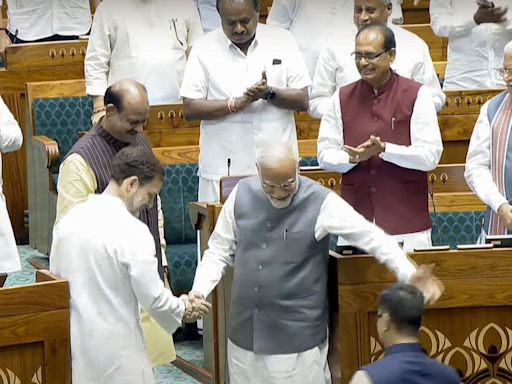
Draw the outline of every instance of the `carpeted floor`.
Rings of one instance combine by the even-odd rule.
[[[9,276],[5,284],[6,287],[26,285],[34,283],[35,279],[35,269],[27,262],[28,258],[34,258],[42,264],[48,266],[48,259],[42,256],[35,250],[27,246],[18,247],[22,264],[22,270]],[[155,369],[155,384],[162,384],[179,383],[186,384],[195,384],[199,382],[187,375],[171,364],[166,365]],[[202,366],[203,362],[202,341],[186,341],[175,344],[177,355],[186,360]]]

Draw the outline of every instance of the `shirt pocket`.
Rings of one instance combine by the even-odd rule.
[[[283,62],[281,58],[274,58],[268,62],[265,67],[267,79],[267,84],[272,87],[280,89],[287,88],[287,72],[286,67]]]
[[[385,140],[395,144],[402,145],[410,145],[410,122],[411,122],[410,118],[395,118],[391,118],[389,138]]]

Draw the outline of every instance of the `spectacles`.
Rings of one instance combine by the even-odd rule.
[[[512,77],[512,68],[498,68],[496,69],[501,76],[505,76],[505,73],[508,77]]]
[[[364,54],[359,52],[355,52],[355,51],[351,53],[352,58],[356,61],[360,61],[364,58],[367,61],[374,61],[378,59],[379,57],[385,53],[389,52],[389,50],[385,50],[379,53],[370,53]]]
[[[275,189],[288,189],[294,186],[297,180],[297,178],[296,176],[293,180],[289,180],[288,182],[281,184],[278,185],[269,183],[265,181],[262,178],[261,183],[264,188]]]

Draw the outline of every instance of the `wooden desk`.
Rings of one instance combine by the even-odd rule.
[[[444,363],[449,364],[461,372],[464,383],[489,383],[504,384],[512,381],[512,332],[509,327],[512,322],[512,249],[491,250],[457,251],[426,253],[413,253],[409,255],[419,264],[436,263],[435,273],[445,284],[446,292],[436,304],[426,310],[421,331],[421,343],[429,355]],[[339,316],[339,330],[340,364],[343,382],[347,383],[352,374],[361,366],[376,360],[382,356],[382,347],[378,341],[375,326],[378,297],[381,291],[396,281],[393,274],[369,256],[345,257],[335,255]]]
[[[36,284],[27,286],[0,289],[0,377],[10,377],[10,371],[15,376],[9,381],[5,379],[4,383],[33,383],[56,384],[71,384],[71,376],[69,289],[68,282],[60,279],[46,271],[42,270],[36,272]]]
[[[420,3],[416,6],[413,5],[413,0],[404,0],[402,4],[402,8],[404,19],[404,26],[408,24],[428,23],[430,22],[429,7],[429,0],[421,0]]]

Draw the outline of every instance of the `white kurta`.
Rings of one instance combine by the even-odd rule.
[[[6,2],[8,9],[7,14],[8,22],[7,29],[19,38],[28,41],[36,40],[48,37],[57,34],[67,36],[75,36],[84,35],[90,31],[92,19],[89,0],[7,0]],[[3,0],[0,0],[1,5]]]
[[[411,146],[404,146],[386,142],[386,150],[378,156],[382,159],[401,167],[423,171],[433,170],[439,162],[443,150],[443,146],[436,113],[430,90],[423,85],[418,92],[411,117],[410,130]],[[331,106],[323,116],[321,121],[317,143],[318,161],[321,168],[342,173],[350,171],[355,165],[349,162],[348,153],[343,150],[344,140],[342,117],[339,96],[337,91],[330,99]],[[411,244],[405,247],[407,251],[412,251],[416,247],[425,247],[431,245],[430,230],[415,233],[408,236],[400,235],[396,237],[398,241],[403,241]]]
[[[186,64],[186,52],[197,38],[202,35],[202,28],[197,10],[192,0],[103,0],[96,10],[85,60],[85,76],[87,93],[94,96],[103,94],[108,86],[122,79],[133,79],[145,85],[148,91],[149,100],[151,105],[171,104],[180,102],[179,90]]]
[[[201,21],[202,26],[205,33],[209,32],[220,27],[221,25],[220,16],[216,8],[216,4],[217,0],[193,0],[196,4]]]
[[[310,80],[303,60],[293,37],[289,32],[279,28],[258,23],[255,37],[246,55],[227,38],[222,29],[215,30],[205,35],[195,43],[188,60],[180,96],[192,99],[211,100],[222,100],[242,96],[246,89],[261,79],[262,71],[266,70],[268,84],[273,87],[282,89],[287,88],[300,89],[310,85]],[[283,140],[292,144],[298,153],[294,115],[294,111],[276,107],[265,100],[258,100],[242,111],[217,120],[202,120],[200,127],[200,143],[199,176],[211,180],[218,180],[227,174],[227,159],[231,160],[230,174],[235,175],[256,174],[255,158],[256,142],[258,138],[277,141]]]
[[[0,96],[0,274],[5,273],[9,273],[21,269],[19,255],[17,249],[14,235],[6,205],[5,197],[3,193],[2,168],[2,160],[1,153],[5,153],[15,151],[21,147],[23,139],[22,132],[16,120]]]
[[[353,24],[354,0],[273,0],[271,9],[267,19],[267,24],[284,28],[289,30],[296,39],[300,50],[304,57],[310,78],[313,78],[318,59],[319,54],[321,50],[334,33],[339,32],[343,32]],[[393,6],[392,17],[394,17],[395,12],[401,16],[401,0],[392,0]]]
[[[443,90],[458,90],[487,89],[491,88],[504,87],[503,79],[496,69],[502,66],[504,47],[512,38],[512,25],[510,21],[512,17],[512,0],[493,0],[495,6],[508,6],[507,22],[500,24],[492,24],[488,23],[477,25],[473,18],[477,8],[476,2],[467,0],[430,0],[430,16],[432,29],[436,35],[448,38],[448,61],[443,86]]]
[[[506,197],[500,193],[491,173],[491,128],[487,114],[489,101],[482,106],[470,140],[466,161],[465,178],[469,186],[478,197],[496,213],[501,205],[507,203]]]
[[[54,228],[50,262],[51,271],[69,281],[70,288],[71,322],[72,379],[74,384],[107,383],[112,384],[153,384],[153,373],[142,335],[139,316],[139,304],[170,334],[180,327],[185,308],[184,302],[172,295],[171,291],[165,288],[157,273],[154,241],[147,226],[129,213],[124,204],[119,198],[106,194],[88,196],[88,200],[75,206]]]
[[[309,113],[320,119],[330,106],[330,97],[340,86],[344,86],[356,81],[361,78],[351,54],[355,48],[355,37],[358,29],[352,24],[343,34],[338,34],[331,38],[329,42],[321,51],[313,80],[310,99]],[[444,106],[445,96],[442,90],[426,43],[416,35],[400,27],[389,24],[395,36],[396,44],[396,58],[391,67],[397,74],[416,81],[429,87],[433,100],[438,111]]]
[[[368,222],[345,201],[334,193],[329,193],[321,206],[315,228],[315,238],[319,241],[331,233],[342,236],[348,241],[374,255],[381,262],[386,264],[397,276],[399,280],[407,282],[415,271],[414,265],[410,262],[394,240],[373,224]],[[237,384],[288,383],[319,384],[318,376],[308,379],[301,367],[296,365],[305,363],[309,367],[313,367],[323,375],[323,369],[326,365],[326,354],[323,345],[303,353],[280,355],[258,355],[231,345],[228,349],[231,382]],[[238,188],[236,186],[223,206],[203,257],[197,269],[192,290],[202,293],[206,297],[221,279],[226,269],[234,264],[233,256],[236,252],[237,228],[234,212],[234,204]],[[236,372],[241,372],[242,378],[235,377]],[[236,355],[232,356],[232,350],[236,350]]]

